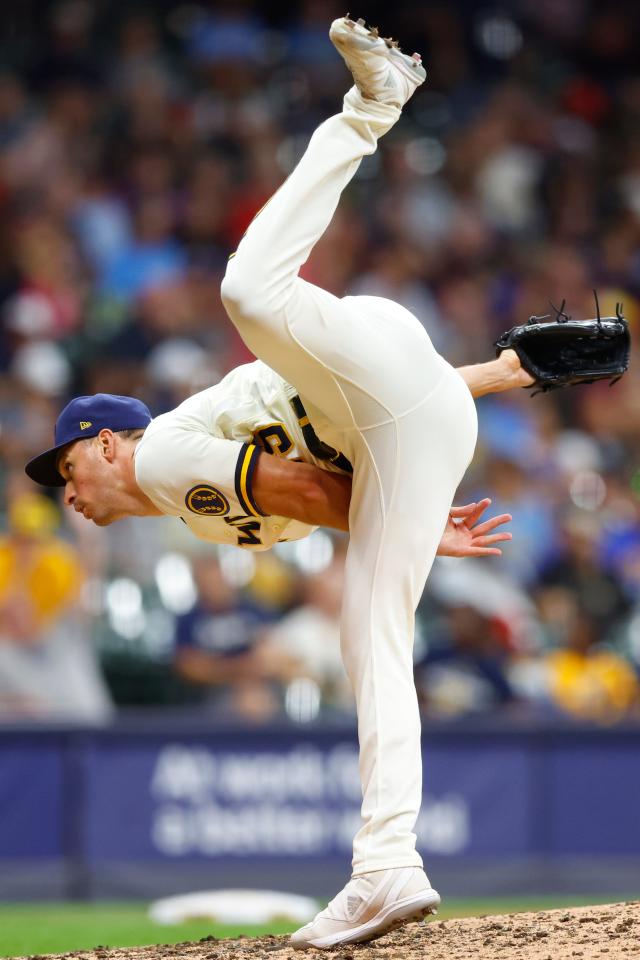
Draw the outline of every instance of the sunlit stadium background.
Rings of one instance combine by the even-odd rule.
[[[337,108],[350,79],[327,37],[328,23],[346,10],[327,0],[292,3],[24,1],[2,11],[0,60],[0,897],[6,900],[150,896],[242,884],[328,895],[347,877],[359,796],[353,704],[339,663],[338,620],[345,542],[324,532],[262,555],[198,545],[177,520],[130,520],[99,531],[25,479],[24,461],[49,445],[56,413],[71,395],[101,391],[139,396],[158,414],[250,357],[227,320],[217,292],[226,261],[253,216],[293,166],[315,125]],[[500,560],[438,562],[419,609],[415,669],[424,721],[425,801],[418,834],[429,873],[444,894],[569,893],[625,895],[640,888],[640,387],[634,358],[629,374],[615,387],[600,385],[532,398],[525,391],[480,401],[480,445],[458,502],[490,495],[495,512],[511,511],[513,539]],[[391,297],[416,313],[443,354],[456,366],[488,359],[500,332],[563,301],[573,317],[594,316],[593,287],[606,315],[621,301],[636,336],[640,293],[640,75],[637,67],[638,7],[630,3],[543,0],[396,2],[353,10],[423,55],[430,79],[376,155],[362,164],[328,232],[303,270],[305,277],[339,295],[362,292]]]

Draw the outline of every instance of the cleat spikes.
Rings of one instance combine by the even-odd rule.
[[[419,55],[410,56],[402,53],[398,41],[391,37],[382,38],[377,27],[367,26],[364,18],[353,20],[348,16],[334,21],[329,32],[331,40],[352,74],[356,86],[364,98],[396,106],[401,108],[427,77]]]

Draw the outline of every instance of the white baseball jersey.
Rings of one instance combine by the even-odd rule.
[[[329,470],[350,471],[350,463],[333,448],[321,441],[311,425],[295,389],[260,360],[236,368],[217,384],[187,399],[175,409],[154,419],[145,431],[135,453],[135,472],[138,485],[162,513],[181,518],[200,539],[258,550],[269,549],[275,542],[303,538],[313,531],[314,527],[289,518],[264,515],[255,500],[251,483],[260,451],[294,460],[303,460]],[[323,436],[329,438],[330,428],[324,417],[321,424],[313,417]]]

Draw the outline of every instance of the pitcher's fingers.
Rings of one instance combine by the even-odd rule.
[[[491,502],[490,498],[484,498],[476,504],[475,509],[468,515],[464,521],[466,525],[470,528],[474,526],[489,506],[490,506]]]
[[[476,525],[472,529],[473,534],[481,536],[489,532],[497,527],[510,522],[513,517],[509,514],[504,514],[489,519],[480,524]]]
[[[450,510],[450,517],[457,518],[467,517],[474,512],[477,506],[476,502],[456,507],[452,506]]]
[[[487,536],[483,536],[478,538],[474,538],[474,545],[481,546],[483,547],[493,543],[510,541],[512,537],[511,533],[504,532]]]

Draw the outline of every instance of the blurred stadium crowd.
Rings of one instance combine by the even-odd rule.
[[[328,0],[273,5],[255,2],[122,4],[109,0],[62,0],[56,3],[24,3],[5,18],[0,58],[0,482],[2,489],[0,556],[0,718],[107,722],[117,708],[153,705],[193,710],[215,722],[351,716],[352,703],[339,663],[338,624],[345,542],[324,532],[264,555],[201,546],[174,520],[125,521],[105,531],[61,512],[54,496],[33,489],[22,473],[26,459],[50,444],[54,417],[68,397],[100,391],[137,395],[158,414],[250,357],[227,320],[217,292],[226,261],[253,216],[295,163],[315,125],[336,109],[350,79],[327,37],[328,23],[346,11]],[[339,295],[358,292],[392,297],[416,313],[443,354],[456,366],[488,359],[497,334],[563,300],[573,317],[594,316],[593,287],[607,316],[621,300],[635,336],[640,320],[640,84],[635,45],[640,29],[638,5],[570,0],[517,0],[504,4],[397,1],[391,8],[375,2],[358,12],[423,54],[430,79],[374,157],[365,161],[303,275]],[[490,711],[611,723],[640,716],[640,395],[634,355],[631,371],[621,382],[531,398],[524,392],[481,400],[479,451],[457,502],[491,495],[495,512],[511,511],[514,540],[495,561],[437,561],[419,612],[415,675],[426,715],[458,717]]]

